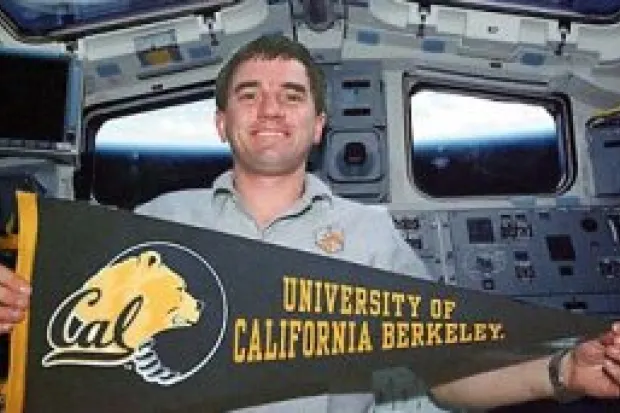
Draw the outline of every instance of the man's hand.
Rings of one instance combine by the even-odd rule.
[[[22,320],[29,303],[31,289],[27,282],[18,277],[14,272],[0,264],[0,334],[8,332],[14,327],[14,325]]]
[[[550,398],[554,396],[554,390],[549,377],[549,357],[543,357],[481,373],[436,386],[430,390],[435,399],[443,405],[453,407],[480,409],[487,409],[530,401]],[[562,358],[560,369],[561,378],[568,391],[576,396],[585,395],[597,398],[620,398],[620,322],[616,322],[609,331],[597,338],[580,344]]]
[[[613,325],[611,330],[597,339],[591,340],[578,345],[565,359],[562,369],[568,389],[577,393],[600,398],[607,398],[620,397],[620,321]]]

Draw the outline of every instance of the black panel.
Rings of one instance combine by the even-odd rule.
[[[68,60],[24,58],[20,56],[0,54],[0,138],[25,140],[34,142],[39,141],[47,142],[52,141],[57,142],[64,140],[67,81],[69,65]]]
[[[467,227],[469,239],[469,242],[473,244],[486,243],[494,243],[494,238],[492,222],[489,218],[468,218],[467,221]]]
[[[570,236],[566,235],[550,235],[546,237],[546,241],[548,248],[551,261],[575,261],[575,252]]]

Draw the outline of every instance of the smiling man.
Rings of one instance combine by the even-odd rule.
[[[233,169],[235,188],[242,197],[244,203],[260,227],[266,227],[276,218],[285,212],[302,195],[305,178],[305,165],[312,146],[319,143],[325,121],[323,107],[315,103],[312,90],[318,86],[312,86],[304,65],[299,61],[282,57],[275,57],[269,60],[254,58],[241,62],[232,75],[227,77],[229,95],[217,100],[216,125],[221,138],[230,143],[234,161]],[[265,193],[270,193],[269,202],[265,202]]]

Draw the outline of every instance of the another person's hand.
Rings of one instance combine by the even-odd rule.
[[[564,376],[567,387],[572,392],[600,398],[609,398],[620,397],[620,321],[613,324],[612,329],[607,333],[596,339],[582,343],[566,356],[564,362]]]
[[[8,333],[14,327],[16,323],[20,322],[24,317],[25,312],[29,305],[31,288],[27,282],[20,278],[12,271],[4,266],[0,265],[0,334]]]

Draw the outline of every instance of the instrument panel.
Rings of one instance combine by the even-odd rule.
[[[419,253],[436,279],[456,286],[511,296],[527,301],[575,311],[608,315],[620,314],[620,219],[620,207],[576,207],[493,209],[486,209],[432,212],[393,212],[394,222],[409,245]]]

